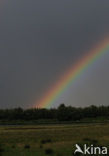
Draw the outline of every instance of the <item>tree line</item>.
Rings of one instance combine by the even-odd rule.
[[[76,121],[87,118],[91,118],[104,117],[108,119],[109,117],[109,106],[98,106],[98,107],[93,105],[88,107],[82,108],[78,108],[70,106],[66,106],[63,104],[61,104],[58,108],[44,109],[46,108],[40,109],[36,108],[28,109],[25,110],[21,108],[9,109],[0,109],[0,120],[29,120],[50,119],[52,120],[53,119],[60,121]]]

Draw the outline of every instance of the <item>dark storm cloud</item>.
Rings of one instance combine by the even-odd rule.
[[[82,0],[57,0],[53,1],[49,0],[18,0],[20,1],[11,0],[9,1],[7,0],[2,2],[1,8],[0,25],[0,107],[11,107],[22,106],[26,107],[30,105],[34,100],[39,98],[54,82],[58,80],[59,75],[60,75],[72,64],[92,47],[92,45],[103,38],[103,36],[107,35],[109,31],[109,21],[108,17],[109,13],[109,1],[98,0],[92,1]]]

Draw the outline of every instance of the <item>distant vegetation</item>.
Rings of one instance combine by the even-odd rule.
[[[0,121],[3,121],[4,124],[4,121],[13,121],[13,120],[17,122],[18,121],[31,121],[46,120],[57,121],[61,122],[62,121],[67,121],[65,122],[72,121],[80,121],[90,119],[88,120],[97,119],[104,119],[108,120],[109,118],[109,106],[98,106],[100,107],[95,106],[91,105],[93,106],[82,108],[77,108],[69,106],[64,106],[66,105],[62,104],[56,109],[37,109],[39,108],[29,109],[25,110],[21,108],[9,109],[1,109],[0,112]]]

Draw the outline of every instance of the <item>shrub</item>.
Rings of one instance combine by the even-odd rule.
[[[42,145],[43,144],[50,143],[53,141],[50,139],[44,139],[46,140],[41,140]]]
[[[25,149],[29,149],[30,147],[30,145],[25,145],[24,147]]]
[[[41,144],[40,146],[41,150],[43,147]]]
[[[52,149],[48,148],[49,149],[45,149],[45,154],[50,155],[54,153],[54,151]]]

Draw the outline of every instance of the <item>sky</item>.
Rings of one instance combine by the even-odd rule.
[[[86,0],[57,0],[53,1],[49,0],[17,0],[19,1],[11,0],[0,0],[0,108],[6,108],[21,107],[25,108],[32,107],[34,102],[42,98],[49,88],[51,88],[65,72],[74,64],[86,54],[89,50],[106,36],[108,36],[109,30],[109,1],[97,0],[90,1]],[[109,52],[102,57],[95,62],[79,77],[77,79],[74,84],[73,84],[53,103],[52,107],[56,107],[60,105],[58,104],[64,103],[67,105],[85,107],[83,106],[96,105],[109,105],[109,82],[108,84],[109,76]]]

